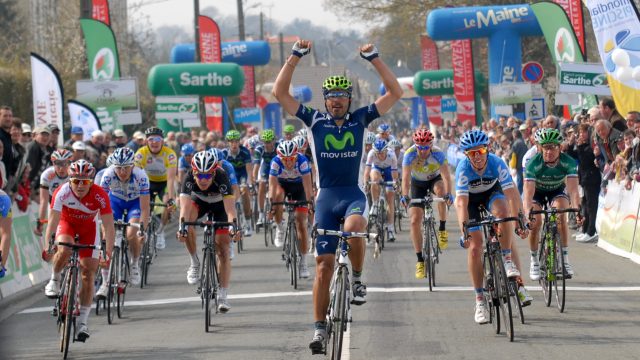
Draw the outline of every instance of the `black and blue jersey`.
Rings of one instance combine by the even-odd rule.
[[[234,155],[229,148],[227,148],[222,150],[226,157],[226,160],[232,164],[238,178],[247,177],[246,165],[251,163],[251,154],[249,150],[240,144],[239,148],[238,153]]]

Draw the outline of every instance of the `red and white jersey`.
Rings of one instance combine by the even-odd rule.
[[[93,223],[98,214],[101,215],[113,213],[107,193],[99,186],[93,183],[88,193],[80,200],[72,191],[69,183],[67,181],[54,192],[51,204],[51,209],[61,212],[61,220],[73,223]]]

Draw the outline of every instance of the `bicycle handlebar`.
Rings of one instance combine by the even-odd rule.
[[[439,197],[433,197],[429,198],[426,198],[412,199],[408,202],[411,204],[420,204],[432,202],[436,203],[445,202],[446,202],[446,199]]]
[[[63,242],[58,242],[55,244],[75,249],[101,249],[101,247],[96,245],[90,245],[73,243]]]
[[[285,201],[281,202],[275,202],[271,203],[272,208],[273,206],[282,205],[295,207],[296,206],[302,206],[307,205],[310,203],[307,201]]]
[[[337,236],[347,238],[357,237],[358,238],[370,238],[368,237],[374,238],[378,236],[378,234],[372,233],[349,232],[321,229],[317,229],[315,230],[318,235],[320,235]]]
[[[489,225],[513,221],[516,221],[521,228],[523,227],[522,220],[520,217],[511,217],[499,218],[491,217],[485,220],[469,222],[465,221],[463,224],[464,234],[465,238],[469,238],[468,229],[474,227]]]
[[[135,223],[123,222],[122,220],[118,220],[114,222],[114,226],[117,227],[127,227],[129,226],[139,228],[141,227],[141,223]]]
[[[536,210],[532,210],[528,213],[531,215],[542,214],[556,214],[574,212],[579,212],[580,210],[581,209],[573,208],[558,209],[556,208],[552,208],[548,209]]]
[[[390,185],[392,186],[396,184],[396,182],[394,181],[368,181],[368,184],[385,185]]]

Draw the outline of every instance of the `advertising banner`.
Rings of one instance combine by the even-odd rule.
[[[93,131],[101,129],[101,126],[97,115],[92,108],[76,100],[69,100],[67,104],[69,111],[69,115],[72,127],[81,127],[83,130],[83,141],[91,140],[91,135]]]
[[[582,53],[585,54],[585,41],[584,24],[583,17],[582,4],[580,0],[554,0],[554,2],[562,7],[566,14],[567,14],[577,39]]]
[[[454,94],[457,104],[457,121],[462,122],[469,120],[475,123],[476,120],[475,105],[474,73],[471,40],[456,40],[451,42],[452,54],[454,85]]]
[[[108,0],[92,0],[92,18],[96,20],[100,21],[106,24],[106,25],[110,25],[109,7]]]
[[[431,96],[454,95],[454,89],[453,70],[449,69],[440,69],[442,70],[421,71],[417,72],[413,78],[413,88],[416,94],[420,96]],[[475,73],[474,85],[477,95],[485,90],[487,83],[486,79],[481,72],[476,70]]]
[[[199,104],[199,96],[158,96],[156,99],[156,109],[155,116],[158,121],[159,127],[165,131],[182,131],[183,128],[196,127],[200,127]]]
[[[273,129],[278,137],[281,136],[282,118],[282,112],[281,107],[279,103],[269,103],[263,108],[264,124],[264,129]]]
[[[533,90],[530,83],[524,83],[517,83],[497,85],[490,85],[490,93],[491,103],[501,105],[525,103],[533,98]]]
[[[558,74],[558,89],[560,92],[573,93],[581,93],[599,95],[610,96],[611,92],[608,86],[607,77],[602,64],[584,63],[580,64],[568,63],[560,63]]]
[[[640,30],[640,23],[635,5],[629,0],[587,0],[586,5],[591,16],[592,24],[601,60],[608,77],[608,84],[616,104],[616,108],[620,114],[625,114],[630,111],[640,109],[640,48],[639,44]]]
[[[63,130],[63,109],[64,95],[61,80],[55,68],[46,60],[35,53],[31,53],[31,66],[34,121],[34,126],[46,126],[53,123]],[[59,145],[63,143],[63,132],[61,130],[58,141]]]
[[[119,80],[120,74],[119,63],[115,37],[110,27],[101,21],[90,19],[80,19],[81,27],[85,38],[86,50],[89,68],[89,73],[92,80]]]
[[[422,65],[424,70],[439,70],[439,61],[436,43],[426,35],[420,35],[422,55]],[[441,97],[435,96],[425,96],[424,100],[426,104],[428,122],[434,123],[436,125],[441,126],[443,123],[441,111]]]
[[[269,64],[270,59],[270,47],[268,41],[246,41],[242,42],[221,42],[222,62],[231,62],[243,66],[257,66]],[[195,46],[192,42],[189,44],[178,44],[173,47],[170,54],[170,63],[183,63],[194,62]]]
[[[457,108],[457,106],[455,98],[442,98],[441,103],[441,112],[456,112]]]
[[[94,109],[101,107],[136,109],[138,108],[138,101],[137,82],[135,78],[120,79],[122,80],[105,81],[77,80],[76,85],[77,95],[76,99]]]
[[[243,89],[239,96],[240,97],[241,107],[249,108],[256,107],[255,77],[255,72],[253,66],[244,66],[242,67],[245,77],[245,81]]]
[[[148,86],[152,95],[157,96],[195,95],[206,96],[236,96],[241,93],[244,85],[244,74],[242,68],[236,64],[228,63],[186,63],[184,64],[162,64],[156,65],[149,70],[148,81]]]
[[[198,19],[199,25],[199,35],[200,61],[203,63],[220,63],[222,58],[220,46],[221,42],[221,37],[219,28],[216,22],[209,17],[200,15]],[[223,129],[222,102],[222,97],[204,97],[205,112],[207,128],[222,133]]]
[[[238,108],[234,109],[234,121],[236,124],[241,123],[257,123],[261,121],[261,109],[256,107],[252,108]]]

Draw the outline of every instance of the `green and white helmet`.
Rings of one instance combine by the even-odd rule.
[[[552,144],[560,145],[563,141],[563,137],[559,130],[551,128],[546,128],[548,129],[542,129],[542,130],[539,136],[539,141],[537,142],[541,145]]]

